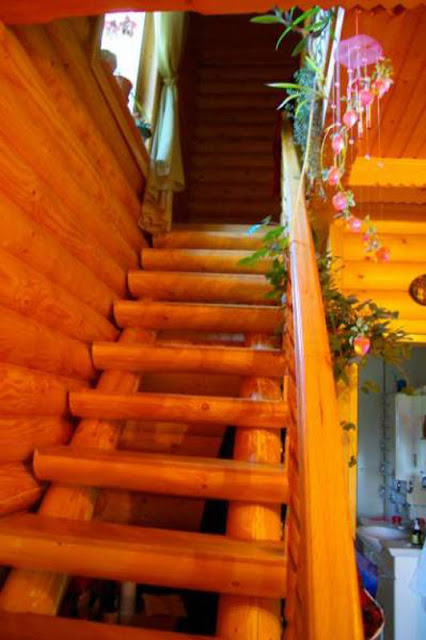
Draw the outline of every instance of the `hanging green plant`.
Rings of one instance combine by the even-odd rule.
[[[325,316],[335,380],[349,384],[347,371],[349,366],[355,363],[360,366],[365,366],[369,355],[382,357],[384,361],[398,367],[409,357],[410,347],[406,342],[407,334],[403,329],[392,329],[391,322],[398,318],[398,313],[379,306],[371,299],[361,301],[354,295],[342,294],[336,283],[335,276],[339,259],[328,253],[316,252],[317,264],[325,311]],[[271,267],[265,275],[271,285],[271,292],[267,295],[285,303],[289,280],[289,239],[285,227],[278,225],[266,232],[262,240],[262,247],[254,253],[239,262],[245,265],[255,265],[259,259],[267,257],[272,258]],[[362,386],[364,392],[373,392],[378,390],[370,380]],[[252,233],[263,225],[270,223],[268,218],[263,223],[254,226],[248,233]]]

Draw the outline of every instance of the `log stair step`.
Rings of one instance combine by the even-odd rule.
[[[196,635],[158,630],[117,625],[38,614],[26,613],[18,613],[0,610],[0,626],[3,640],[77,640],[127,640],[220,640],[216,637]]]
[[[85,449],[74,447],[58,446],[35,452],[34,467],[36,477],[42,480],[54,481],[71,485],[80,485],[168,495],[227,500],[282,504],[288,502],[288,484],[284,465],[273,465],[252,463],[201,457],[181,457],[174,455],[124,451],[107,452],[94,449]]]
[[[94,390],[79,392],[70,392],[69,397],[69,403],[72,414],[76,417],[87,418],[125,420],[135,419],[174,422],[220,424],[251,428],[262,428],[281,429],[285,427],[287,412],[287,406],[283,400],[271,401],[257,401],[249,399],[221,397],[158,393],[110,394]]]
[[[114,315],[119,327],[137,327],[147,329],[156,329],[191,330],[223,332],[251,332],[274,333],[280,331],[283,317],[280,308],[264,306],[236,305],[222,305],[168,302],[134,301],[121,300],[114,304]]]
[[[266,231],[265,229],[262,234],[247,234],[249,227],[246,227],[247,230],[211,230],[213,231],[205,230],[199,231],[190,229],[174,230],[167,234],[154,236],[154,246],[157,248],[181,248],[204,249],[218,249],[223,251],[229,249],[236,249],[253,251],[259,249],[262,245],[262,237]]]
[[[139,270],[128,272],[128,286],[131,293],[134,297],[168,301],[201,302],[272,305],[278,304],[277,300],[268,298],[268,294],[272,291],[271,286],[263,275],[249,274],[231,274],[168,272],[148,272]]]
[[[284,542],[253,542],[239,541],[223,536],[145,528],[107,523],[81,521],[30,514],[22,514],[0,519],[0,564],[33,570],[45,570],[73,575],[142,583],[166,587],[181,588],[262,597],[281,598],[285,596],[286,576]]]
[[[223,273],[231,273],[264,274],[272,268],[272,259],[268,258],[258,260],[255,264],[248,265],[240,264],[240,261],[252,255],[252,251],[232,250],[223,251],[206,249],[160,249],[144,248],[141,252],[141,266],[146,271],[165,271]]]
[[[107,342],[101,342],[92,344],[92,356],[95,367],[100,370],[108,369],[126,371],[161,371],[213,373],[249,376],[282,377],[285,372],[285,364],[284,357],[281,351],[277,350],[250,349],[244,347],[198,346],[169,346],[158,343],[154,345],[137,344],[129,345]]]

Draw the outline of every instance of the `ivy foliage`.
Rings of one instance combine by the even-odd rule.
[[[336,283],[336,274],[339,268],[338,263],[340,259],[334,257],[329,253],[317,252],[316,257],[325,310],[325,316],[335,380],[349,384],[348,373],[348,366],[354,363],[365,367],[369,355],[381,356],[386,362],[400,368],[402,363],[409,357],[410,347],[404,340],[408,335],[401,329],[393,330],[390,323],[398,317],[398,313],[379,306],[371,299],[361,301],[354,295],[342,294]],[[265,276],[273,288],[268,296],[285,303],[289,280],[289,238],[285,227],[278,225],[267,231],[263,237],[261,248],[239,262],[246,265],[254,265],[262,258],[271,258],[271,265]],[[368,338],[371,344],[368,355],[360,356],[354,350],[354,340],[361,336]],[[367,393],[380,391],[372,381],[367,381],[362,389]],[[251,229],[258,229],[263,225],[257,225]],[[268,218],[263,224],[269,222]]]

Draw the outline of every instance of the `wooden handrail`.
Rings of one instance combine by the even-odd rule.
[[[288,552],[295,560],[296,574],[290,577],[296,592],[297,602],[289,622],[287,637],[308,640],[327,640],[337,637],[341,640],[362,640],[363,636],[353,540],[346,480],[344,434],[338,423],[336,393],[325,321],[325,315],[312,236],[307,214],[300,168],[290,129],[287,122],[283,129],[282,146],[283,223],[287,224],[290,234],[290,273],[294,331],[295,399],[297,410],[293,427],[295,444],[292,448],[294,474],[299,493],[295,500],[296,514],[290,505],[288,532]]]

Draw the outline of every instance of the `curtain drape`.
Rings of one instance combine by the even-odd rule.
[[[157,123],[153,139],[151,154],[151,177],[153,184],[158,190],[177,191],[183,190],[185,184],[180,141],[178,103],[178,70],[183,46],[185,27],[185,12],[155,12],[154,19],[156,50],[158,65],[158,70],[162,80],[162,85]]]

